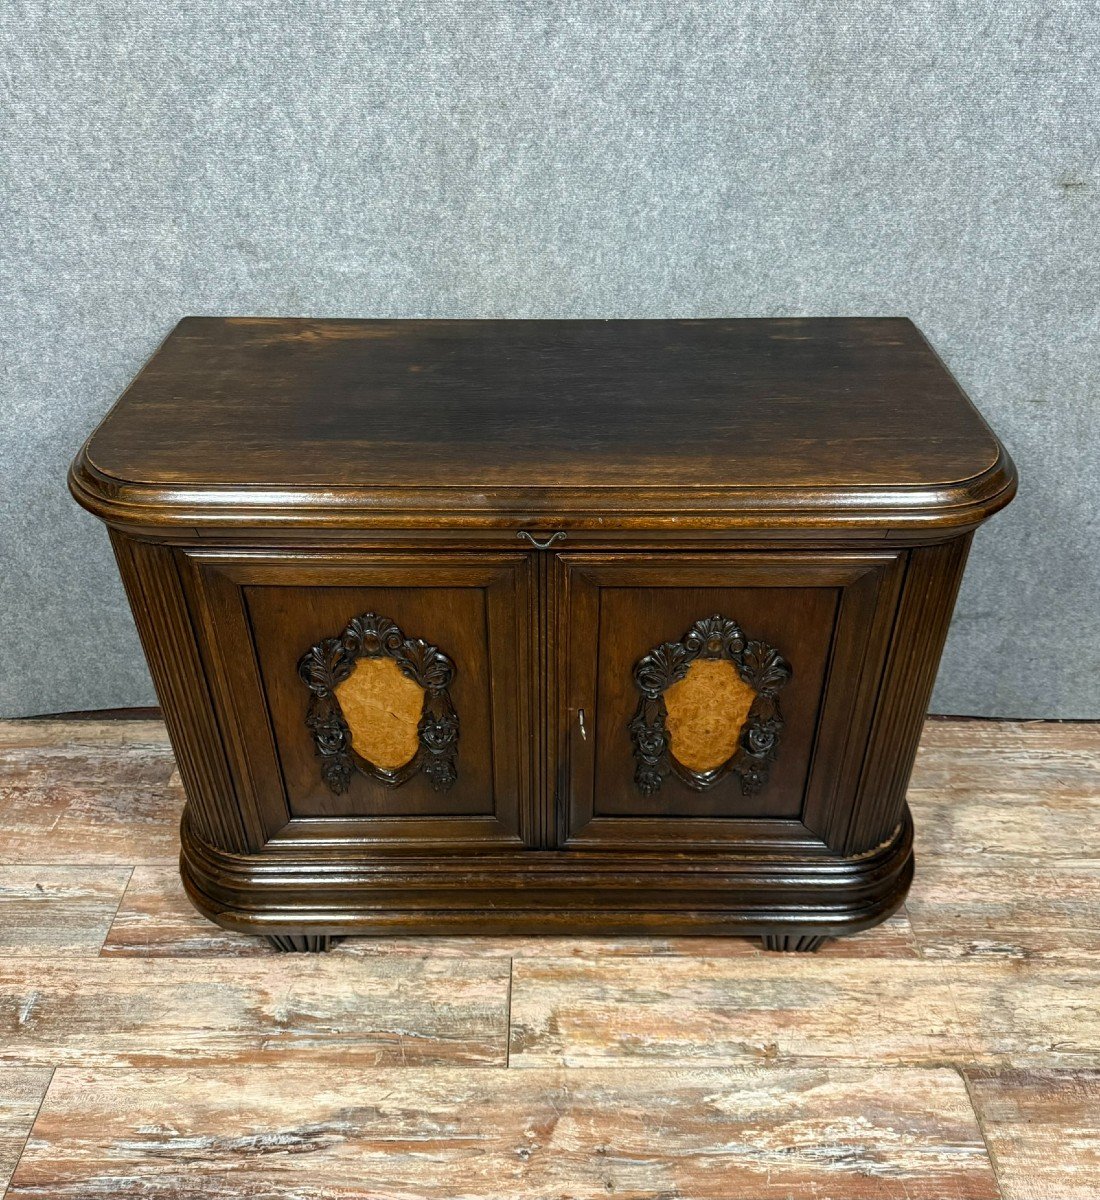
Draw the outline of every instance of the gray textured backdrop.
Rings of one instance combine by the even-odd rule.
[[[1096,3],[694,3],[672,0],[625,3],[221,3],[8,3],[0,16],[4,202],[0,208],[5,505],[2,517],[0,712],[11,714],[148,703],[154,699],[102,528],[67,498],[63,473],[79,443],[177,318],[188,313],[426,316],[614,316],[908,314],[922,326],[1010,447],[1022,472],[1021,498],[978,537],[933,708],[943,712],[1025,716],[1100,716],[1097,535],[1098,215],[1100,22]]]

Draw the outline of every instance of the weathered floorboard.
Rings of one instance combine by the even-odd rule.
[[[29,864],[96,864],[129,866],[146,862],[175,863],[179,852],[179,820],[185,798],[163,724],[157,721],[13,721],[0,723],[0,863],[22,866]]]
[[[1100,959],[1100,862],[1085,864],[1035,856],[1031,861],[1006,863],[994,858],[961,865],[926,856],[912,888],[907,906],[917,941],[924,957],[957,959],[1040,958],[1071,960]]]
[[[905,915],[811,956],[774,957],[744,939],[395,938],[349,940],[324,957],[276,955],[262,940],[226,934],[196,915],[183,894],[175,867],[182,792],[162,725],[143,721],[0,721],[0,864],[0,1045],[0,1067],[0,1181],[19,1153],[55,1062],[61,1065],[23,1159],[14,1196],[389,1197],[479,1195],[842,1197],[959,1197],[997,1195],[954,1064],[964,1069],[1007,1200],[1076,1200],[1100,1195],[1100,1018],[1100,916],[1100,726],[929,721],[909,796],[917,824],[918,870]],[[511,1072],[504,1072],[509,958],[515,960]],[[98,959],[92,956],[128,875],[128,883]]]
[[[15,865],[35,864],[129,866],[137,863],[178,861],[179,850],[179,822],[183,805],[183,792],[163,785],[151,788],[128,788],[109,791],[97,787],[46,786],[0,788],[0,863]]]
[[[1009,961],[997,962],[960,961],[943,963],[958,1013],[970,1045],[969,1061],[978,1064],[1033,1067],[1100,1068],[1100,967],[1094,962]]]
[[[34,1068],[0,1067],[0,1195],[6,1186],[21,1154],[52,1074],[51,1068]]]
[[[280,953],[263,938],[223,930],[201,916],[187,898],[177,866],[141,865],[135,867],[100,952],[105,956],[153,958],[158,957],[276,957]]]
[[[1100,1071],[1041,1070],[1037,1071],[1009,1070],[1001,1072],[972,1069],[966,1072],[971,1094],[990,1151],[994,1159],[1004,1200],[1096,1200],[1100,1195]]]
[[[932,860],[959,863],[978,857],[974,868],[981,871],[990,856],[1033,862],[1070,859],[1100,864],[1100,846],[1080,833],[1094,827],[1100,808],[1100,725],[1085,723],[962,721],[929,720],[925,726],[907,798],[914,816],[919,883],[924,864]]]
[[[59,784],[48,786],[17,786],[0,789],[0,863],[15,865],[35,864],[130,866],[138,863],[178,861],[179,848],[179,822],[183,804],[182,791],[167,786],[122,788],[116,790]]]
[[[1082,839],[1081,831],[1097,820],[1100,809],[1100,790],[1090,795],[1076,790],[1063,796],[1040,792],[1026,795],[1009,793],[992,788],[972,791],[948,788],[926,792],[909,790],[908,801],[914,816],[917,878],[927,860],[938,859],[983,870],[992,860],[1004,859],[1011,863],[1035,863],[1037,856],[1048,863],[1058,860],[1095,864],[1100,858],[1100,849],[1088,839]]]
[[[1011,721],[974,721],[930,718],[925,723],[910,786],[917,791],[932,791],[947,788],[1028,795],[1043,792],[1095,792],[1100,780],[1100,724],[1085,722]]]
[[[516,960],[513,972],[510,1045],[512,1066],[668,1065],[717,1065],[731,1061],[760,1060],[796,1063],[810,1058],[848,1064],[1018,1064],[1039,1066],[1100,1067],[1100,967],[1077,963],[896,961],[887,972],[874,960],[636,959]]]
[[[101,759],[120,754],[136,754],[151,764],[155,756],[172,752],[165,726],[161,718],[120,719],[100,716],[90,718],[40,717],[0,721],[0,761],[47,769],[52,756]]]
[[[121,899],[131,872],[129,867],[73,866],[47,866],[28,867],[0,866],[0,955],[93,956],[98,954]]]
[[[390,1070],[294,1069],[94,1072],[59,1069],[14,1180],[11,1200],[92,1200],[116,1196],[122,1180],[133,1195],[187,1199],[325,1196],[326,1200],[435,1198],[594,1197],[618,1196],[774,1200],[995,1200],[997,1189],[963,1082],[954,1071],[814,1068],[790,1071],[776,1067],[698,1071],[625,1071]]]
[[[502,1063],[505,1059],[509,965],[506,960],[418,960],[409,957],[354,959],[302,955],[287,958],[227,961],[72,959],[53,964],[48,971],[32,959],[11,959],[0,964],[0,1062],[43,1065],[129,1066],[305,1060],[312,1063],[383,1064],[461,1064]]]
[[[879,961],[772,956],[768,958],[536,959],[516,960],[513,968],[510,1060],[513,1067],[637,1065],[716,1066],[745,1061],[796,1062],[811,1058],[849,1064],[913,1064],[965,1060],[969,1047],[941,963],[894,961],[886,971]]]

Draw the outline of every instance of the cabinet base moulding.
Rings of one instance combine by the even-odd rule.
[[[685,856],[673,865],[666,856],[579,851],[518,852],[470,857],[456,855],[425,858],[394,854],[374,857],[330,847],[281,861],[279,854],[229,855],[193,837],[184,819],[181,864],[184,885],[193,904],[206,917],[229,931],[267,937],[282,950],[324,950],[344,936],[430,935],[758,936],[773,950],[814,950],[825,940],[860,932],[887,919],[904,901],[914,873],[912,825],[908,809],[893,837],[872,853],[845,858],[830,853],[774,856],[741,853]]]

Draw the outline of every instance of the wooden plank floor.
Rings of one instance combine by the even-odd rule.
[[[905,910],[877,929],[806,956],[765,955],[753,942],[733,939],[389,939],[348,941],[326,956],[280,956],[259,941],[218,931],[191,911],[176,877],[177,827],[183,796],[170,748],[158,721],[0,721],[0,1184],[12,1198],[194,1197],[198,1198],[629,1197],[828,1200],[1100,1197],[1100,725],[930,720],[910,790],[918,841],[918,874]]]

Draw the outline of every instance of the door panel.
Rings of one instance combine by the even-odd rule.
[[[741,816],[799,817],[818,707],[840,589],[710,588],[610,588],[600,590],[597,661],[596,756],[594,816]],[[664,777],[659,791],[647,798],[636,785],[634,744],[627,731],[641,699],[634,678],[635,664],[653,648],[678,642],[697,621],[719,614],[737,621],[750,639],[764,641],[797,666],[779,697],[784,725],[775,762],[770,766],[768,782],[758,794],[742,796],[737,775],[729,773],[706,792],[693,791],[673,773]]]
[[[532,766],[529,759],[529,556],[357,555],[350,553],[273,557],[192,555],[199,607],[220,612],[205,622],[212,666],[221,667],[228,728],[239,728],[244,787],[251,785],[266,840],[365,840],[373,845],[467,849],[476,843],[522,843],[531,824]]]
[[[759,553],[702,556],[560,555],[568,617],[568,707],[561,732],[566,761],[562,807],[564,839],[570,844],[699,847],[718,843],[793,839],[819,843],[826,808],[842,802],[837,789],[855,786],[855,769],[844,770],[868,728],[871,698],[882,668],[900,571],[898,554],[832,555]],[[732,724],[715,705],[735,706]],[[769,653],[774,673],[761,673],[760,664]],[[676,757],[679,738],[683,757],[697,763],[693,769]],[[677,693],[675,683],[695,679],[696,684]],[[832,780],[820,768],[832,764]]]
[[[291,816],[312,817],[484,815],[493,811],[490,658],[486,637],[487,620],[485,591],[479,588],[299,588],[246,587],[244,593],[281,761]],[[342,633],[351,619],[370,612],[394,621],[407,639],[423,639],[442,650],[456,667],[449,690],[459,727],[454,784],[445,791],[434,790],[428,776],[419,771],[395,786],[353,768],[346,791],[337,794],[325,783],[313,738],[304,734],[309,693],[298,672],[299,658],[322,640]],[[378,720],[387,714],[385,704],[379,706]]]

